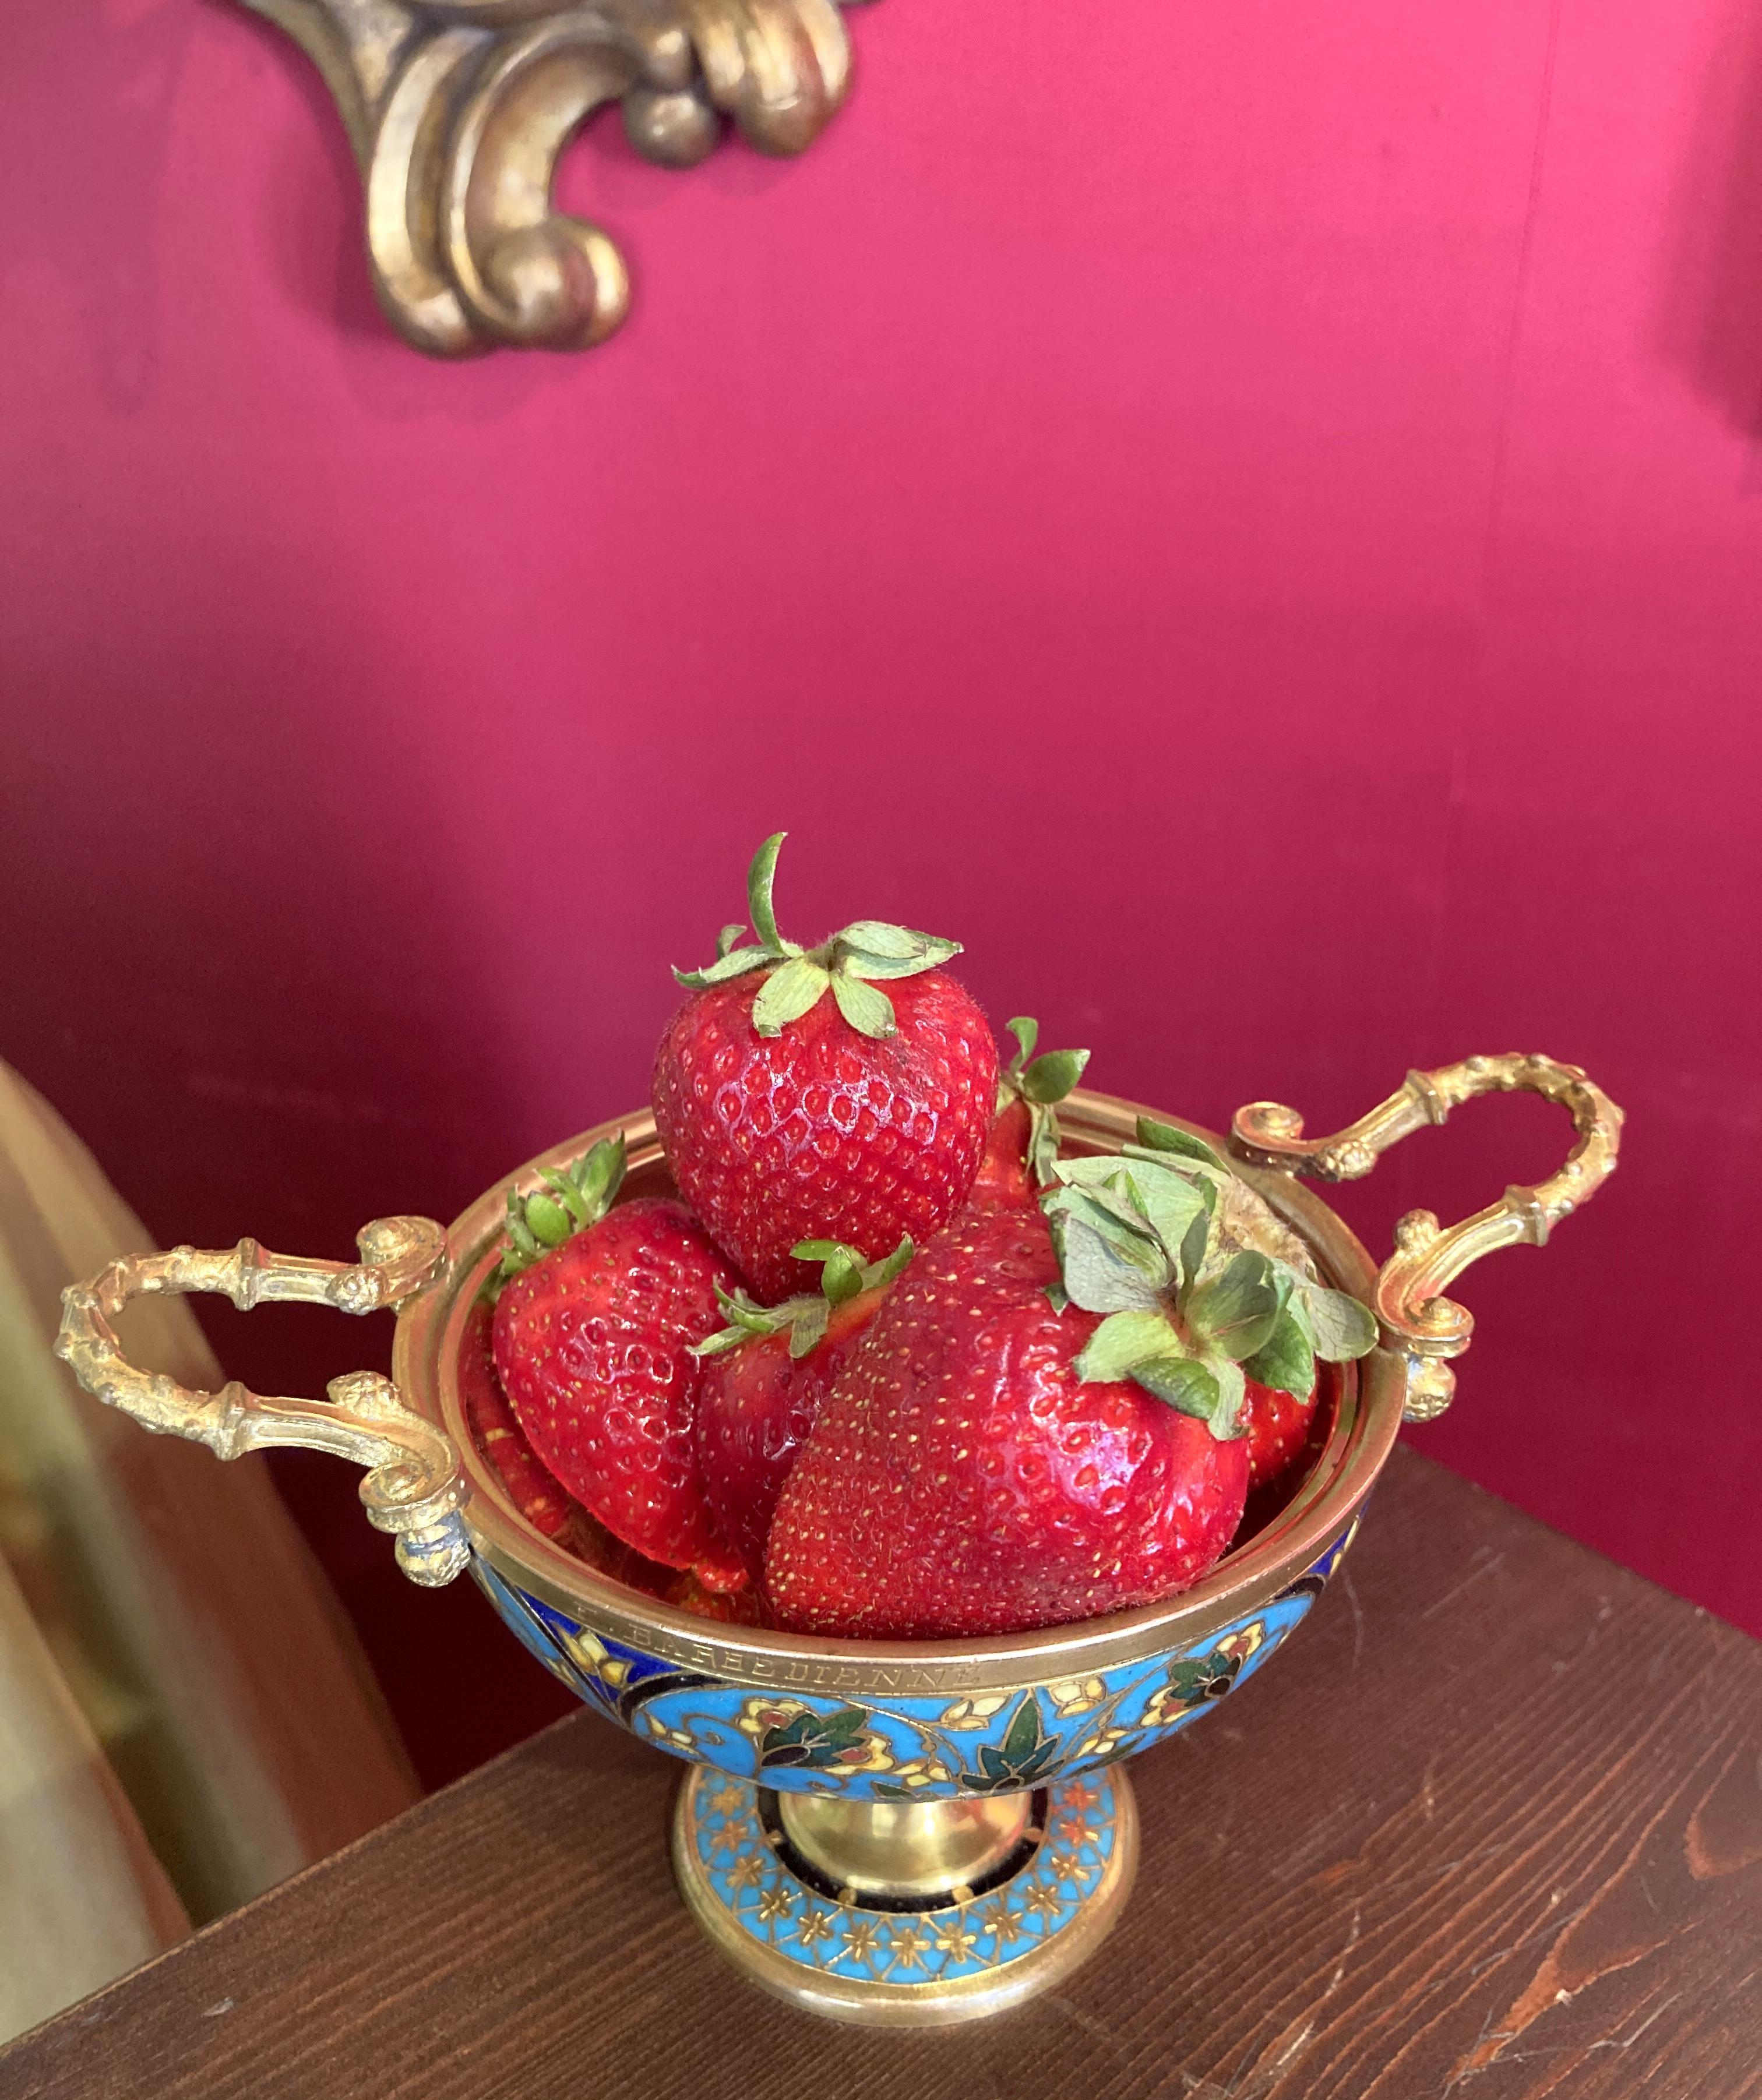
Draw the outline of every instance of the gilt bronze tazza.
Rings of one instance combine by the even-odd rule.
[[[386,1219],[363,1230],[358,1264],[271,1255],[250,1239],[223,1253],[180,1249],[121,1259],[68,1294],[60,1349],[87,1389],[154,1429],[202,1440],[224,1458],[267,1445],[308,1445],[367,1466],[361,1499],[414,1582],[438,1586],[469,1571],[519,1641],[603,1716],[688,1764],[673,1822],[673,1859],[685,1900],[713,1943],[754,1982],[826,2015],[877,2024],[941,2024],[996,2011],[1057,1982],[1094,1948],[1126,1904],[1139,1847],[1126,1759],[1191,1723],[1264,1665],[1309,1610],[1349,1544],[1403,1418],[1429,1419],[1448,1404],[1472,1318],[1443,1292],[1468,1264],[1502,1245],[1542,1242],[1614,1169],[1621,1114],[1582,1071],[1539,1056],[1502,1056],[1419,1074],[1347,1132],[1310,1141],[1292,1110],[1257,1103],[1236,1115],[1228,1146],[1245,1176],[1308,1246],[1324,1279],[1371,1308],[1381,1344],[1361,1362],[1335,1367],[1331,1433],[1294,1495],[1193,1589],[1163,1604],[1013,1637],[930,1643],[840,1641],[711,1622],[627,1587],[554,1543],[521,1516],[466,1425],[457,1374],[465,1321],[503,1246],[506,1184],[484,1193],[448,1229],[422,1218]],[[236,1383],[201,1395],[127,1364],[110,1322],[139,1294],[219,1291],[242,1309],[274,1299],[397,1312],[393,1374],[339,1378],[324,1401],[258,1397]],[[1362,1176],[1389,1145],[1479,1094],[1514,1088],[1539,1092],[1570,1111],[1577,1139],[1561,1171],[1448,1229],[1424,1211],[1401,1220],[1394,1254],[1379,1268],[1336,1214],[1295,1178]],[[558,1145],[514,1177],[522,1190],[618,1132],[629,1145],[629,1194],[669,1187],[651,1117],[642,1112]],[[1133,1136],[1138,1105],[1080,1091],[1062,1112],[1066,1152],[1112,1151]]]

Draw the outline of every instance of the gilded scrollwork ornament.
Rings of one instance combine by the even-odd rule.
[[[368,253],[378,296],[394,327],[413,346],[435,355],[459,356],[501,346],[572,350],[598,344],[620,325],[629,307],[629,275],[620,249],[601,228],[552,207],[552,180],[570,136],[603,104],[618,102],[630,142],[649,161],[678,169],[693,166],[712,152],[730,122],[759,151],[790,156],[810,145],[843,101],[850,78],[850,46],[837,0],[241,0],[291,35],[317,64],[342,115],[362,175]]]

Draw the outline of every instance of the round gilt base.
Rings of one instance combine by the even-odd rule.
[[[938,2026],[989,2015],[1058,1983],[1094,1950],[1114,1923],[1129,1892],[1138,1851],[1137,1811],[1125,1775],[1118,1767],[1023,1793],[943,1802],[856,1803],[769,1790],[699,1766],[682,1787],[673,1820],[674,1866],[687,1904],[718,1949],[752,1981],[804,2008],[837,2019],[868,2025]]]

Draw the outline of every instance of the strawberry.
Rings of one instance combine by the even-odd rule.
[[[1000,1074],[997,1108],[969,1200],[976,1203],[1032,1204],[1040,1189],[1051,1181],[1061,1137],[1055,1104],[1066,1097],[1080,1078],[1091,1055],[1087,1049],[1035,1054],[1039,1024],[1031,1017],[1017,1017],[1006,1024],[1019,1044],[1016,1054]]]
[[[1375,1341],[1375,1324],[1358,1302],[1321,1287],[1301,1246],[1203,1141],[1146,1118],[1123,1156],[1058,1162],[1039,1215],[1016,1206],[975,1204],[926,1246],[836,1379],[780,1497],[766,1551],[766,1585],[782,1624],[813,1632],[925,1638],[1025,1630],[1155,1602],[1184,1589],[1216,1564],[1242,1520],[1248,1485],[1248,1379],[1296,1395],[1314,1390],[1316,1357],[1359,1355]]]
[[[914,1251],[907,1238],[883,1264],[864,1264],[856,1251],[834,1242],[802,1242],[793,1250],[796,1258],[823,1264],[820,1290],[766,1309],[740,1292],[722,1301],[730,1325],[696,1345],[692,1353],[707,1361],[697,1400],[696,1432],[700,1469],[710,1510],[722,1538],[735,1548],[755,1579],[762,1575],[764,1547],[775,1504],[797,1449],[812,1429],[825,1392]]]
[[[738,1288],[739,1280],[685,1208],[668,1198],[638,1198],[611,1207],[625,1168],[622,1139],[599,1143],[567,1174],[546,1175],[553,1193],[509,1198],[509,1246],[492,1331],[496,1370],[520,1425],[546,1469],[620,1540],[656,1562],[695,1570],[707,1587],[739,1587],[745,1575],[716,1536],[697,1472],[692,1420],[701,1368],[690,1348],[717,1324],[718,1294]]]
[[[1242,1414],[1249,1459],[1251,1491],[1274,1484],[1304,1452],[1317,1412],[1320,1381],[1314,1381],[1307,1395],[1296,1396],[1248,1378]]]
[[[782,1491],[768,1544],[765,1577],[775,1611],[786,1627],[847,1636],[934,1638],[1022,1630],[1153,1602],[1196,1581],[1225,1551],[1242,1514],[1248,1476],[1245,1443],[1217,1438],[1205,1421],[1174,1410],[1129,1379],[1084,1383],[1078,1362],[1103,1323],[1076,1307],[1054,1310],[1059,1268],[1047,1221],[1031,1208],[974,1207],[924,1247],[837,1376]]]
[[[492,1307],[482,1299],[472,1308],[461,1342],[458,1370],[459,1395],[466,1419],[479,1448],[496,1471],[518,1511],[547,1537],[559,1539],[572,1529],[572,1519],[582,1513],[538,1460],[500,1384],[494,1362],[491,1332]]]
[[[675,973],[691,993],[661,1038],[652,1080],[656,1120],[677,1185],[716,1243],[769,1302],[816,1287],[813,1269],[790,1251],[803,1238],[837,1241],[876,1260],[907,1234],[921,1241],[952,1215],[971,1189],[996,1104],[997,1051],[981,1010],[940,965],[960,951],[956,943],[873,920],[856,921],[810,951],[779,936],[771,896],[780,832],[762,845],[748,873],[753,942],[738,946],[743,926],[724,928],[715,961],[700,971]]]

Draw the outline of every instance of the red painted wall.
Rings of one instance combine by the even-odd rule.
[[[854,104],[806,160],[776,165],[732,148],[689,177],[647,168],[604,126],[570,164],[566,190],[628,240],[641,280],[628,331],[592,357],[426,364],[389,338],[364,289],[353,177],[333,114],[291,47],[219,0],[66,0],[16,11],[4,72],[0,581],[7,803],[0,1048],[72,1118],[160,1236],[342,1253],[361,1220],[403,1208],[447,1215],[539,1145],[642,1098],[675,961],[703,955],[759,836],[786,824],[785,918],[808,935],[863,911],[956,933],[983,1000],[1095,1048],[1096,1082],[1217,1123],[1246,1097],[1287,1099],[1327,1128],[1381,1096],[1411,1064],[1532,1046],[1583,1062],[1632,1112],[1624,1174],[1545,1251],[1504,1255],[1464,1287],[1482,1323],[1455,1414],[1415,1442],[1555,1524],[1760,1632],[1762,1414],[1755,1406],[1758,668],[1762,666],[1762,19],[1746,0],[1487,0],[1475,8],[901,0],[853,17],[861,73]],[[444,1775],[550,1710],[552,1694],[467,1597],[406,1590],[339,1467],[293,1459],[284,1477],[365,1629],[426,1771]],[[1564,1131],[1536,1104],[1492,1104],[1412,1145],[1347,1204],[1376,1246],[1411,1203],[1458,1213],[1557,1161]],[[274,1391],[384,1356],[382,1332],[265,1312],[216,1327],[233,1366]]]

